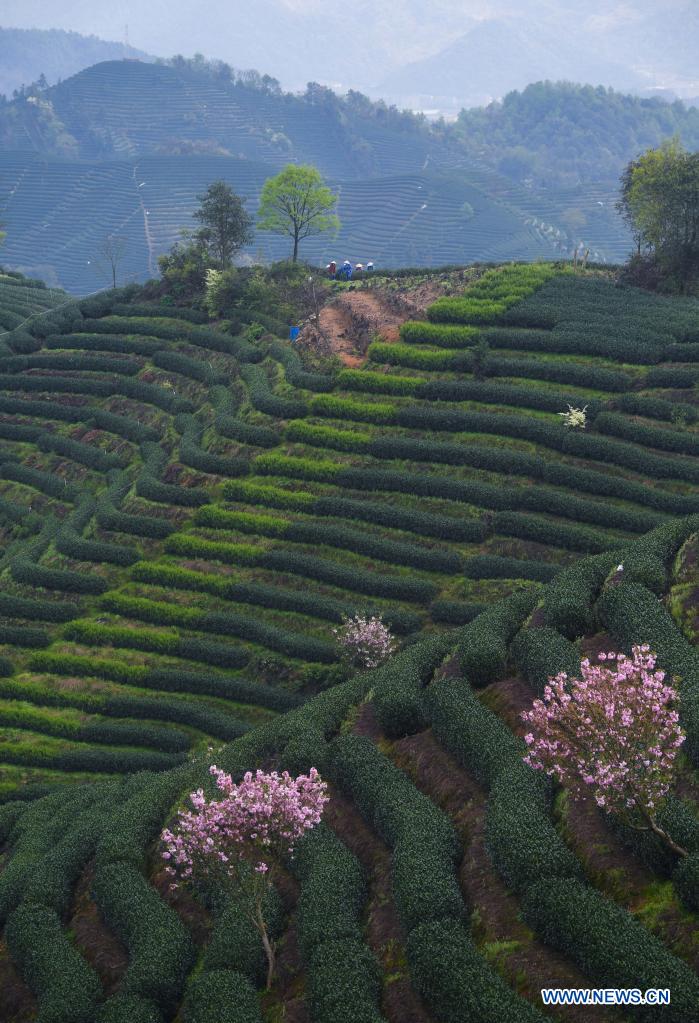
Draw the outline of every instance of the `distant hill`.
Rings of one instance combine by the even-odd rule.
[[[699,149],[699,109],[676,102],[671,104],[659,99],[641,99],[600,87],[582,86],[566,83],[538,82],[521,91],[508,94],[503,101],[484,108],[462,111],[455,129],[467,149],[485,159],[502,173],[521,181],[532,179],[539,184],[558,186],[582,182],[607,182],[614,187],[623,168],[635,155],[677,134],[690,149]]]
[[[78,33],[54,29],[50,30],[7,28],[0,27],[0,93],[10,97],[14,91],[37,81],[42,74],[50,85],[73,75],[81,70],[100,61],[131,58],[149,59],[147,54],[122,43],[105,41],[94,36],[85,36]]]
[[[347,258],[396,266],[496,260],[568,257],[580,243],[599,261],[621,261],[629,251],[629,235],[614,210],[615,177],[583,176],[561,158],[565,172],[556,178],[557,165],[545,187],[533,186],[509,158],[521,140],[506,122],[496,145],[488,135],[489,119],[499,119],[499,108],[467,114],[457,125],[434,124],[352,91],[342,98],[323,86],[311,85],[300,95],[287,94],[270,76],[235,72],[226,65],[176,59],[166,63],[104,61],[51,88],[34,88],[0,109],[0,216],[9,232],[3,254],[9,265],[40,275],[71,291],[83,293],[104,285],[96,260],[102,240],[111,232],[129,240],[121,274],[138,280],[157,271],[157,256],[172,245],[182,228],[191,227],[196,198],[216,177],[229,181],[254,211],[263,181],[290,161],[316,164],[338,192],[343,229],[338,239],[311,239],[303,251],[312,262]],[[639,141],[656,141],[675,130],[674,123],[650,136],[643,118],[648,110],[675,110],[661,104],[631,104],[620,127],[610,120],[609,132],[621,130],[613,151],[620,164],[636,155]],[[609,118],[605,107],[622,101],[611,94],[581,91],[579,118]],[[281,258],[288,251],[283,238],[259,233],[245,255],[251,258]],[[546,87],[537,115],[551,128],[568,87]],[[594,168],[598,155],[596,136],[588,135],[579,163]],[[552,153],[534,149],[527,159],[550,159]]]
[[[434,105],[438,108],[455,109],[487,103],[531,82],[544,79],[613,83],[622,89],[640,88],[644,80],[639,73],[599,52],[593,52],[588,40],[576,33],[565,35],[524,18],[496,19],[478,22],[444,50],[426,59],[407,65],[384,78],[378,89],[389,98],[410,97],[414,107]]]

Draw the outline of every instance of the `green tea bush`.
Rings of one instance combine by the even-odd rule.
[[[291,419],[302,418],[308,413],[306,402],[276,396],[272,392],[267,374],[262,366],[250,365],[241,366],[241,375],[247,385],[249,397],[254,408],[276,418],[283,419]]]
[[[176,535],[168,539],[166,546],[168,552],[185,555],[200,556],[222,561],[229,564],[252,564],[281,572],[304,576],[355,592],[401,600],[423,602],[430,599],[436,592],[434,584],[402,576],[383,575],[339,564],[328,559],[281,549],[265,550],[237,544],[214,543],[185,535]]]
[[[181,1015],[185,1023],[262,1023],[261,1011],[256,991],[245,975],[231,969],[218,969],[205,972],[196,977],[188,989]]]
[[[75,617],[77,610],[77,605],[73,603],[44,599],[22,597],[12,594],[0,593],[0,613],[11,618],[23,618],[57,623],[69,621]]]
[[[615,402],[615,406],[622,411],[634,415],[638,415],[671,422],[681,416],[688,424],[695,423],[699,417],[699,408],[686,403],[677,403],[664,399],[645,395],[627,394],[619,397]]]
[[[412,785],[409,779],[385,757],[368,738],[348,734],[337,739],[330,745],[330,765],[333,779],[354,801],[360,812],[392,849],[392,888],[402,922],[408,931],[422,922],[447,917],[462,919],[464,909],[455,874],[455,860],[458,854],[458,842],[449,818]]]
[[[225,374],[214,371],[207,362],[198,360],[175,351],[161,350],[154,353],[152,360],[155,365],[170,372],[175,372],[183,376],[208,385],[219,383],[225,383],[227,378]]]
[[[57,550],[65,555],[80,561],[104,562],[121,566],[128,566],[138,560],[139,555],[137,551],[131,548],[120,545],[97,540],[83,538],[74,530],[65,524],[59,531],[54,541]]]
[[[539,697],[543,696],[543,691],[550,679],[565,671],[569,678],[579,678],[581,657],[577,647],[554,629],[548,626],[536,628],[523,628],[515,638],[510,651],[510,656],[518,671],[535,691]]]
[[[596,620],[594,606],[605,579],[611,569],[619,563],[620,551],[614,551],[593,557],[580,560],[571,566],[566,567],[548,584],[543,592],[541,610],[547,624],[554,628],[567,638],[572,639],[595,631]]]
[[[505,669],[508,645],[535,606],[538,598],[538,588],[532,587],[516,593],[483,612],[462,631],[457,650],[460,665],[468,681],[477,686],[483,686],[499,677]]]
[[[102,990],[98,977],[67,936],[55,911],[44,906],[27,904],[19,907],[12,915],[7,923],[6,938],[11,954],[26,982],[38,1000],[41,1019],[51,1023],[91,1023]]]
[[[615,638],[627,647],[637,643],[647,643],[658,658],[658,664],[670,677],[679,679],[679,707],[680,721],[687,735],[686,752],[695,764],[699,763],[699,654],[681,633],[669,612],[652,592],[639,583],[623,581],[618,585],[606,589],[597,603],[597,611],[602,622]]]
[[[525,920],[547,944],[569,956],[602,987],[669,988],[672,993],[672,1004],[662,1008],[663,1018],[676,1023],[689,1023],[695,1018],[699,995],[699,980],[689,966],[676,957],[632,915],[591,888],[572,878],[557,878],[545,875],[523,896],[522,907]],[[653,1008],[640,1011],[639,1018],[649,1021],[657,1019],[657,1010]]]
[[[503,578],[512,579],[529,579],[539,581],[550,581],[560,570],[559,566],[542,561],[528,560],[492,555],[477,555],[466,559],[463,571],[467,578],[478,579]]]
[[[486,788],[490,789],[500,774],[519,767],[525,748],[520,740],[516,738],[504,722],[478,699],[468,682],[463,679],[451,677],[440,680],[439,684],[431,686],[425,691],[426,718],[441,746],[445,749]]]
[[[470,372],[473,364],[471,353],[463,353],[456,351],[434,350],[417,348],[409,344],[377,342],[370,343],[367,353],[372,362],[418,369],[451,371],[456,372]]]
[[[409,344],[423,343],[432,344],[445,348],[464,348],[474,346],[480,335],[480,331],[474,327],[462,326],[452,326],[427,322],[410,321],[401,325],[400,332],[401,340]]]
[[[695,455],[699,453],[699,435],[692,433],[677,431],[644,425],[631,421],[624,417],[610,412],[600,413],[595,422],[595,429],[601,433],[621,438],[648,447],[685,455]]]
[[[411,395],[416,394],[421,383],[420,378],[406,377],[373,372],[368,370],[342,369],[336,377],[337,386],[347,390],[369,393],[400,395]]]
[[[47,568],[26,558],[19,558],[10,564],[10,572],[14,580],[30,586],[40,587],[46,589],[82,594],[100,594],[108,590],[108,583],[101,577],[66,569]]]
[[[336,450],[360,453],[369,451],[372,441],[372,434],[367,432],[354,431],[314,425],[301,420],[291,422],[286,428],[284,432],[286,439],[319,447],[326,447]]]
[[[414,393],[416,397],[430,401],[451,401],[455,402],[470,401],[528,408],[556,413],[564,409],[568,403],[579,406],[585,402],[574,393],[553,391],[549,388],[537,388],[497,382],[466,379],[455,379],[451,380],[431,380],[419,381]]]
[[[331,391],[335,385],[335,376],[330,374],[308,372],[303,369],[303,365],[297,353],[289,343],[274,342],[269,347],[270,354],[284,366],[285,375],[289,383],[293,386],[317,392]]]
[[[140,515],[124,513],[116,508],[105,498],[97,506],[95,516],[99,525],[106,529],[127,534],[158,539],[163,539],[171,534],[177,527],[166,519],[153,516]]]
[[[163,1018],[157,1007],[150,1001],[137,996],[117,994],[107,999],[100,1008],[95,1019],[96,1023],[163,1023]]]
[[[50,349],[92,351],[110,351],[119,353],[146,356],[151,356],[157,351],[162,350],[162,341],[155,339],[141,339],[126,337],[120,334],[92,333],[83,333],[51,335],[46,340],[46,348]]]
[[[52,473],[31,468],[21,464],[17,465],[5,462],[0,465],[0,478],[15,481],[34,488],[52,497],[71,502],[78,500],[80,493],[80,489],[65,479]]]
[[[372,402],[360,402],[351,398],[341,398],[334,395],[319,395],[311,400],[308,411],[315,415],[339,419],[345,419],[382,424],[394,422],[395,418],[396,407],[388,403]]]
[[[172,1013],[177,1006],[189,972],[196,958],[193,943],[177,914],[161,898],[136,868],[127,863],[113,863],[97,867],[93,884],[93,894],[101,913],[107,924],[125,944],[129,953],[129,964],[120,989],[125,994],[132,994],[151,999],[167,1013]]]
[[[537,1009],[522,998],[490,967],[476,949],[466,926],[457,920],[447,918],[423,923],[413,929],[407,939],[407,955],[412,983],[438,1019],[446,1023],[461,1023],[465,1020],[478,1020],[482,1023],[542,1023],[545,1018]]]
[[[252,423],[248,423],[231,415],[220,414],[216,416],[215,425],[217,433],[221,436],[238,441],[242,444],[253,446],[271,448],[276,446],[279,442],[279,434],[270,428]]]
[[[470,622],[485,610],[484,604],[467,603],[462,601],[438,600],[432,602],[429,609],[431,618],[435,622],[454,625],[463,625]]]
[[[124,466],[120,457],[92,446],[56,434],[42,433],[36,442],[41,450],[54,452],[62,456],[85,465],[99,472],[107,472],[111,469]]]
[[[585,527],[554,522],[550,520],[517,512],[503,511],[494,513],[492,524],[495,532],[507,536],[511,536],[565,549],[588,553],[602,551],[609,546],[608,536]]]
[[[289,656],[311,661],[330,663],[338,658],[334,645],[324,641],[269,625],[263,621],[240,614],[207,612],[113,592],[104,596],[101,603],[104,608],[140,620],[162,625],[173,625],[232,636],[255,642]]]
[[[552,883],[557,878],[576,878],[582,875],[581,866],[558,833],[551,818],[551,793],[546,783],[522,762],[499,774],[492,785],[486,813],[486,847],[491,860],[509,887],[519,894],[526,893],[528,888],[543,878]]]

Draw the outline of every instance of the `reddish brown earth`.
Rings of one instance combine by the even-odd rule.
[[[446,282],[439,280],[425,282],[413,288],[389,291],[376,286],[365,286],[345,291],[326,305],[320,310],[319,327],[309,323],[302,329],[298,344],[314,346],[319,333],[326,348],[333,354],[337,355],[346,366],[355,367],[362,365],[366,358],[366,348],[374,335],[380,335],[383,341],[398,341],[400,327],[406,320],[422,317],[427,307],[445,292]]]

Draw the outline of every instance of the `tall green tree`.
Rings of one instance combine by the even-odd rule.
[[[252,220],[245,209],[243,201],[226,182],[220,180],[211,184],[205,193],[197,197],[200,206],[193,215],[202,225],[194,234],[195,239],[204,247],[220,269],[229,269],[234,256],[244,245],[252,241]]]
[[[326,232],[337,232],[340,226],[340,220],[334,211],[337,203],[337,198],[324,182],[318,170],[311,166],[290,164],[276,176],[268,179],[262,189],[258,214],[258,228],[290,236],[293,240],[292,261],[297,262],[300,243],[304,238]]]
[[[621,179],[621,193],[617,208],[633,231],[637,241],[639,252],[643,249],[654,258],[663,274],[676,279],[682,291],[686,291],[692,282],[699,279],[699,153],[688,153],[675,138],[656,149],[650,149],[628,166]]]

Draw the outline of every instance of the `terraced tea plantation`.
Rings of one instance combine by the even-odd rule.
[[[490,270],[460,297],[437,300],[424,322],[405,323],[400,342],[373,341],[366,364],[329,375],[310,372],[287,341],[229,336],[196,312],[111,293],[37,315],[8,333],[0,360],[0,516],[2,520],[0,834],[5,849],[0,898],[6,945],[0,947],[0,1019],[111,1023],[297,1021],[533,1021],[543,1018],[541,987],[671,987],[672,1006],[635,1012],[633,1019],[691,1021],[698,1002],[699,827],[696,812],[699,735],[699,663],[695,649],[697,587],[699,304],[618,288],[608,276],[544,264]],[[669,674],[681,678],[681,719],[688,736],[677,795],[668,802],[666,825],[690,852],[679,867],[648,838],[610,827],[599,811],[553,790],[523,764],[520,714],[557,670],[576,670],[582,655],[649,642]],[[186,794],[205,782],[211,760],[237,776],[257,766],[320,770],[332,785],[324,824],[307,838],[279,878],[271,912],[279,942],[279,978],[266,993],[260,939],[231,904],[202,905],[168,886],[156,838]],[[356,611],[381,613],[404,648],[381,668],[352,677],[339,658],[333,628]],[[585,430],[568,427],[560,414],[585,407]],[[556,1018],[581,1020],[590,1009],[555,1009]],[[595,1020],[629,1019],[598,1007]]]
[[[696,936],[699,905],[699,823],[696,818],[699,705],[699,657],[689,638],[696,636],[698,517],[668,525],[617,550],[585,558],[550,583],[516,592],[456,631],[422,639],[373,672],[359,675],[228,745],[216,754],[216,763],[236,775],[259,764],[300,771],[316,765],[331,782],[324,823],[303,841],[277,883],[268,911],[279,946],[278,981],[261,997],[264,969],[260,937],[233,903],[199,904],[180,891],[172,892],[153,845],[183,793],[207,782],[206,764],[194,763],[161,773],[66,787],[37,802],[6,802],[0,813],[9,860],[0,877],[0,907],[7,945],[0,958],[0,1008],[6,1020],[155,1021],[166,1019],[247,1023],[276,1019],[327,1021],[544,1021],[539,994],[542,987],[672,988],[672,1005],[633,1013],[634,1020],[694,1021],[699,990]],[[682,798],[670,798],[662,822],[691,852],[679,867],[647,836],[611,827],[592,803],[572,803],[523,764],[520,714],[551,674],[579,665],[580,656],[642,640],[652,643],[668,673],[682,677],[682,714],[690,751],[681,771]],[[581,1020],[582,1009],[558,1009],[555,1018]],[[598,1006],[596,1020],[630,1019]],[[615,565],[624,560],[623,582]]]

